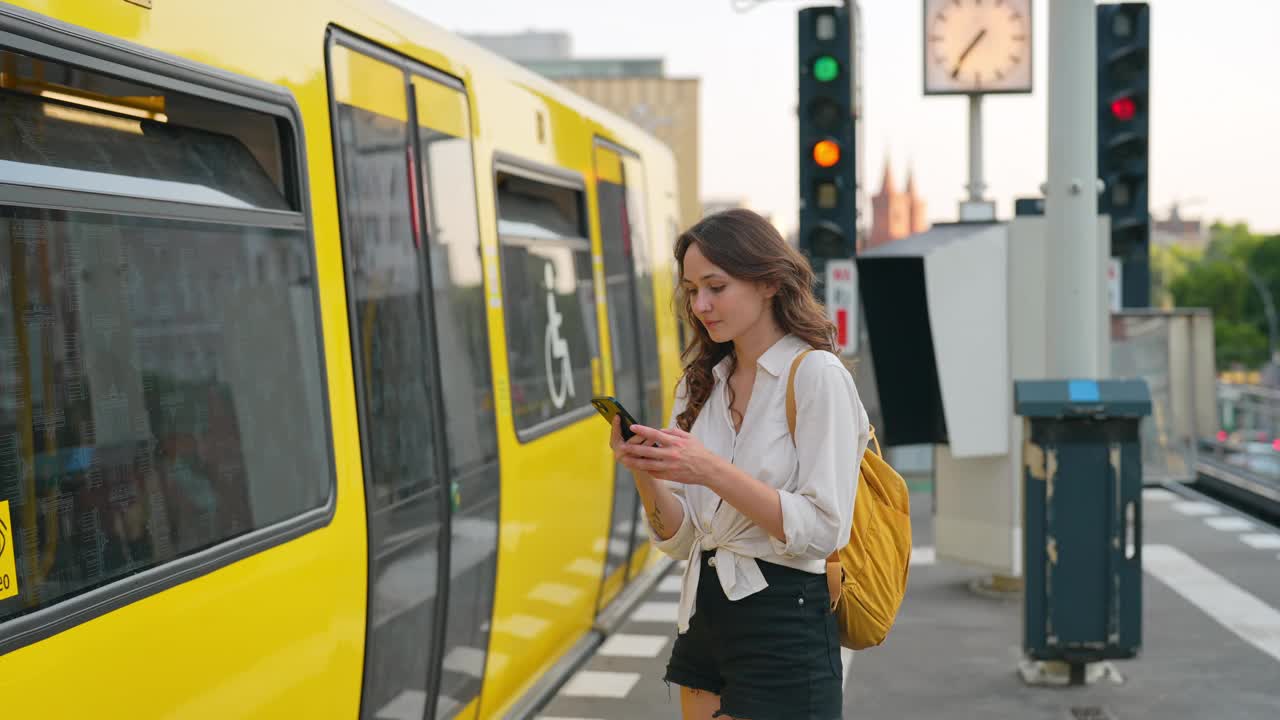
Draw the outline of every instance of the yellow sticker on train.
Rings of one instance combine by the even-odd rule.
[[[18,582],[15,563],[15,543],[13,535],[9,509],[9,501],[0,501],[0,601],[18,594]]]

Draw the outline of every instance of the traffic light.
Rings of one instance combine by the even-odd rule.
[[[1122,262],[1121,298],[1123,307],[1147,307],[1150,303],[1149,241],[1151,227],[1148,195],[1149,149],[1149,6],[1146,2],[1096,5],[1097,57],[1097,111],[1098,173],[1104,184],[1098,206],[1099,212],[1109,214],[1111,227],[1111,254]]]
[[[807,7],[798,12],[799,130],[799,165],[800,198],[799,249],[808,257],[821,285],[827,259],[850,259],[856,252],[856,192],[854,126],[852,99],[853,72],[849,12],[842,6]]]

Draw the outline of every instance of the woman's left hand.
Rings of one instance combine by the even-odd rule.
[[[708,450],[702,443],[687,432],[678,428],[660,430],[640,425],[633,425],[631,430],[645,439],[644,444],[629,444],[622,447],[620,463],[633,470],[640,470],[659,478],[684,484],[709,485],[719,473],[721,458]]]

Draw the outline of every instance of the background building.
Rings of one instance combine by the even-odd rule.
[[[905,188],[899,192],[894,186],[890,162],[886,159],[883,178],[880,191],[871,199],[872,209],[872,225],[865,246],[871,248],[927,230],[931,224],[926,220],[925,201],[917,195],[913,174],[909,169]]]
[[[539,73],[648,130],[671,148],[676,160],[679,188],[679,221],[681,228],[688,227],[702,216],[699,195],[700,178],[699,169],[699,78],[667,78],[663,58],[573,58],[571,36],[565,32],[529,32],[515,34],[466,35],[468,39]]]
[[[1178,246],[1202,251],[1207,248],[1209,238],[1208,227],[1199,219],[1185,218],[1181,216],[1178,204],[1170,205],[1168,218],[1163,220],[1153,218],[1150,244],[1154,247]]]

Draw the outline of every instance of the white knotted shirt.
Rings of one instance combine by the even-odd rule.
[[[677,624],[680,634],[687,631],[701,574],[700,553],[715,550],[713,564],[726,597],[734,602],[768,587],[756,560],[762,560],[816,574],[824,574],[826,558],[849,539],[860,461],[869,441],[870,423],[850,374],[837,356],[821,350],[803,358],[795,380],[797,419],[794,445],[789,433],[785,405],[787,381],[793,359],[809,346],[794,335],[785,335],[759,358],[753,387],[739,432],[734,430],[726,389],[730,358],[725,358],[713,370],[715,385],[690,432],[712,452],[724,458],[754,478],[779,491],[785,541],[773,537],[705,486],[667,482],[683,509],[682,524],[670,538],[660,541],[649,526],[649,533],[660,550],[673,558],[688,560],[681,587]],[[677,391],[670,427],[688,404],[683,381]]]

